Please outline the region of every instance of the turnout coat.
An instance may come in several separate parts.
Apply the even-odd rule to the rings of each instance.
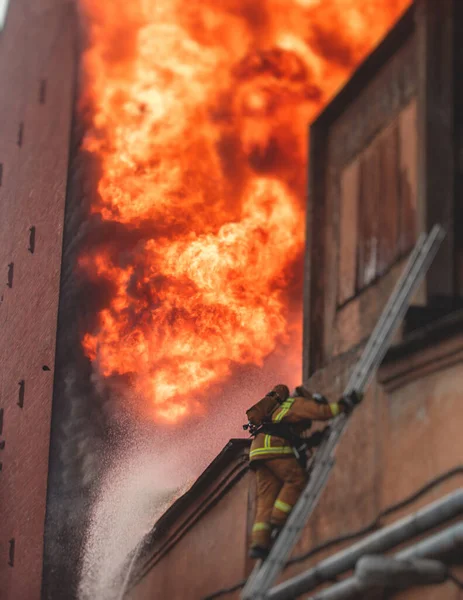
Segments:
[[[271,423],[284,423],[291,424],[295,434],[300,435],[310,427],[312,420],[324,421],[329,420],[338,415],[342,411],[338,402],[332,403],[318,403],[312,398],[307,398],[298,396],[289,398],[276,408],[271,416]],[[254,439],[251,445],[250,454],[250,462],[288,457],[294,456],[292,447],[287,439],[266,433],[259,433]]]

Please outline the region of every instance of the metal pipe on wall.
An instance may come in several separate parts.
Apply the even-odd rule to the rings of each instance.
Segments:
[[[344,550],[322,561],[316,566],[301,574],[283,582],[269,591],[266,597],[272,600],[289,600],[313,589],[322,582],[331,581],[341,574],[355,567],[358,560],[364,555],[381,553],[425,532],[463,513],[463,489],[453,492],[418,511],[370,535]]]
[[[433,559],[414,558],[408,559],[397,559],[399,558],[380,555],[367,555],[359,560],[355,569],[355,576],[361,583],[369,587],[373,587],[403,589],[416,585],[431,585],[443,583],[447,580],[449,573],[447,566],[443,562]]]
[[[463,522],[460,522],[440,532],[423,540],[401,552],[397,553],[394,558],[398,560],[406,560],[416,558],[439,558],[451,552],[455,551],[463,546]],[[350,600],[365,592],[372,587],[369,584],[362,582],[357,575],[353,576],[322,591],[314,596],[309,597],[307,600]]]

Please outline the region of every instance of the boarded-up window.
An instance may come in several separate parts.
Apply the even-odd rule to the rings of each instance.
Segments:
[[[417,129],[417,119],[416,104],[414,101],[410,106],[403,110],[399,118],[400,158],[399,166],[400,174],[399,182],[400,188],[400,201],[401,201],[399,242],[400,250],[402,254],[408,251],[414,245],[417,235],[417,137],[416,133]]]
[[[340,211],[340,243],[339,266],[339,287],[338,300],[341,305],[344,302],[355,295],[356,287],[356,261],[357,257],[358,217],[359,179],[359,162],[356,161],[349,166],[344,171],[341,178],[341,193],[342,201]]]
[[[343,304],[383,274],[402,256],[409,251],[415,241],[417,228],[416,185],[416,103],[411,103],[390,126],[378,135],[373,141],[341,174],[338,305]]]
[[[378,219],[380,226],[378,241],[378,255],[376,275],[382,275],[399,256],[398,242],[399,224],[399,144],[398,127],[393,125],[379,141],[380,165],[380,170],[379,174],[380,184],[378,195]]]
[[[358,227],[358,240],[357,279],[357,289],[361,289],[370,283],[375,279],[377,268],[378,244],[378,203],[380,188],[379,148],[376,143],[366,151],[360,162],[359,178]]]

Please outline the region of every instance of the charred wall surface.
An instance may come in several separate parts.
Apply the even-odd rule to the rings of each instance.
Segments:
[[[110,288],[108,282],[99,277],[90,281],[79,265],[79,259],[85,251],[112,237],[124,238],[117,224],[109,226],[90,211],[97,195],[97,183],[100,175],[98,162],[81,148],[88,125],[86,110],[78,101],[82,86],[80,60],[86,42],[84,26],[79,13],[75,24],[77,37],[75,63],[78,72],[73,112],[65,209],[56,347],[57,351],[53,392],[45,538],[42,597],[51,600],[73,599],[77,596],[86,536],[91,516],[91,508],[101,476],[113,459],[115,450],[131,425],[118,401],[117,386],[112,387],[110,392],[104,381],[98,379],[82,346],[83,335],[107,301]]]
[[[96,394],[95,387],[92,383],[90,365],[83,353],[81,345],[80,324],[86,313],[88,297],[84,283],[79,277],[77,266],[79,251],[86,236],[90,200],[85,183],[91,180],[89,171],[90,167],[85,155],[80,151],[84,125],[75,108],[73,122],[64,225],[58,322],[56,345],[57,349],[52,410],[43,577],[43,597],[48,599],[75,598],[77,593],[80,560],[89,511],[91,491],[98,471],[98,462],[103,460],[101,453],[101,441],[104,436],[104,426],[101,415],[101,397]]]
[[[0,466],[0,587],[2,599],[36,599],[40,598],[52,399],[64,210],[75,71],[74,35],[75,13],[73,3],[62,0],[38,0],[32,3],[16,0],[9,5],[4,27],[0,34],[0,203],[0,270],[1,276],[0,303]]]

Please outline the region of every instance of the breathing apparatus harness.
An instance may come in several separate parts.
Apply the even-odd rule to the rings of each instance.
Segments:
[[[272,414],[262,418],[261,424],[257,425],[249,422],[243,426],[243,430],[248,431],[251,437],[255,437],[259,434],[264,434],[279,437],[284,439],[291,445],[294,455],[301,466],[305,469],[307,465],[307,452],[310,450],[319,446],[330,429],[328,425],[322,430],[316,431],[311,436],[304,438],[298,435],[294,430],[290,423],[272,422]],[[312,394],[311,396],[317,403],[324,404],[328,403],[327,399],[323,396],[319,394]],[[275,410],[283,403],[275,392],[269,392],[266,396],[275,396],[277,403]],[[310,429],[312,422],[309,421],[306,429]]]

